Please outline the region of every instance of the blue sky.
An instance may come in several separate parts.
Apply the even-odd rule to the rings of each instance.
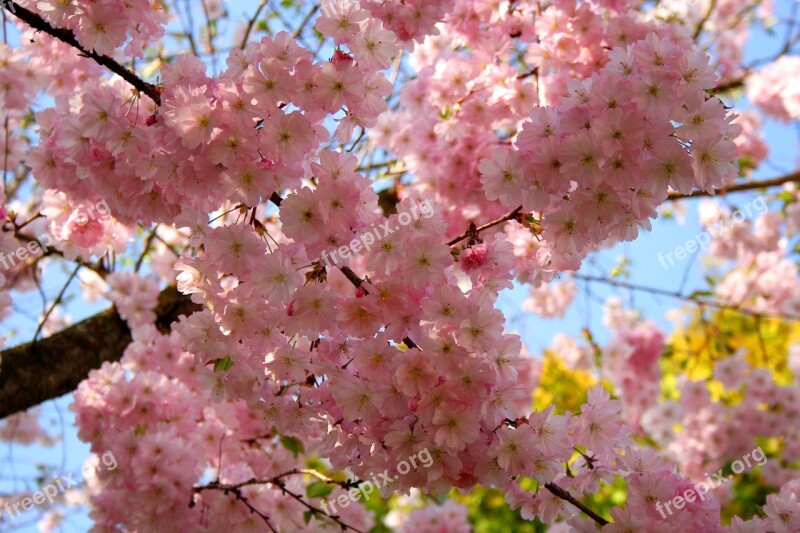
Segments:
[[[658,261],[658,254],[670,252],[702,231],[698,223],[695,210],[700,200],[687,201],[687,222],[681,226],[672,220],[656,220],[651,233],[644,232],[634,243],[625,243],[592,256],[582,270],[584,274],[599,275],[607,273],[623,255],[631,261],[629,282],[673,291],[683,284],[686,293],[704,286],[698,257],[687,259],[666,271]],[[527,287],[518,287],[502,295],[499,306],[505,312],[509,322],[507,327],[520,333],[532,353],[536,354],[549,345],[553,335],[560,331],[575,336],[588,325],[601,343],[609,337],[602,324],[602,310],[599,302],[616,293],[626,302],[630,302],[667,330],[673,326],[664,316],[665,311],[680,306],[681,302],[672,299],[616,289],[595,283],[591,287],[593,298],[588,300],[582,283],[574,304],[563,319],[545,320],[519,311],[527,293]],[[78,473],[89,452],[88,446],[77,439],[72,413],[66,409],[72,399],[68,396],[42,405],[42,410],[55,435],[63,435],[61,442],[52,448],[9,446],[0,455],[0,493],[21,489],[33,478],[38,464],[49,464],[56,475],[71,472]],[[771,148],[769,163],[755,173],[756,178],[770,178],[789,172],[797,166],[797,129],[767,120],[764,133]],[[13,338],[13,343],[24,342],[32,337],[41,308],[41,299],[33,292],[15,298],[15,307],[20,312],[0,325],[0,333]],[[773,38],[758,30],[747,44],[745,63],[774,54],[779,47],[783,32]],[[104,305],[88,305],[79,297],[67,307],[72,320],[77,321],[98,312]],[[0,523],[0,531],[36,532],[34,513],[28,513],[8,524]],[[82,512],[69,516],[61,531],[86,531],[91,524]],[[57,294],[67,275],[54,272],[45,279],[44,288],[50,299]],[[252,13],[257,1],[235,2],[232,14]],[[757,194],[749,193],[732,196],[733,203],[742,205],[752,200]],[[775,5],[778,13],[788,13],[791,0],[778,0]],[[78,284],[74,283],[72,293],[77,293]],[[225,33],[231,32],[233,28],[227,27]]]

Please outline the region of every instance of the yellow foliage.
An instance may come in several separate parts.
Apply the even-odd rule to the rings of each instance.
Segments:
[[[581,406],[585,401],[588,390],[597,383],[597,379],[585,371],[569,369],[561,358],[547,351],[543,357],[541,374],[539,383],[534,392],[534,409],[541,410],[555,403],[555,413],[562,413],[568,410],[574,413],[579,411]]]
[[[677,329],[672,336],[669,350],[662,360],[662,371],[665,378],[663,385],[668,397],[674,388],[674,375],[685,373],[690,379],[706,380],[711,377],[715,361],[727,358],[740,350],[744,351],[746,359],[753,367],[769,368],[778,384],[786,385],[792,382],[792,376],[787,363],[789,345],[800,340],[800,322],[749,316],[730,310],[719,310],[709,314],[698,309],[684,327]],[[719,386],[712,386],[712,393],[720,394]]]

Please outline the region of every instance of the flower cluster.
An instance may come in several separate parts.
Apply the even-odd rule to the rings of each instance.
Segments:
[[[666,199],[670,188],[686,193],[696,187],[708,192],[737,176],[735,138],[741,129],[720,100],[707,94],[717,81],[708,56],[693,49],[692,43],[669,26],[643,20],[621,2],[608,7],[586,3],[570,7],[556,3],[538,15],[526,4],[481,13],[474,2],[459,2],[441,37],[429,37],[415,53],[420,76],[404,88],[399,112],[383,114],[372,133],[375,141],[403,157],[417,177],[421,191],[433,186],[446,210],[451,230],[467,225],[474,209],[491,216],[522,206],[523,211],[535,214],[541,226],[541,241],[527,244],[516,271],[519,279],[537,284],[550,279],[555,272],[577,269],[588,251],[623,240],[633,240],[656,214],[655,207]],[[507,57],[517,44],[529,43],[525,57],[532,69],[525,73],[492,58]],[[469,54],[452,53],[451,48],[465,42],[476,48]],[[491,31],[478,31],[484,16],[491,16]],[[606,9],[616,10],[613,18],[606,17]]]
[[[800,72],[800,57],[792,56],[785,56],[770,64],[747,81],[747,89],[748,96],[752,102],[759,106],[766,114],[784,121],[796,120],[800,118],[800,89],[791,82]]]
[[[535,285],[525,308],[548,317],[563,316],[576,291],[572,282],[543,286],[561,272],[577,270],[589,252],[638,237],[670,192],[713,191],[738,176],[740,155],[755,165],[767,156],[754,118],[738,123],[714,92],[717,69],[732,77],[736,72],[696,49],[684,22],[648,15],[626,0],[532,2],[467,0],[324,0],[313,26],[329,45],[323,60],[302,45],[303,38],[282,30],[229,52],[223,72],[210,74],[201,58],[182,54],[162,68],[159,105],[118,78],[102,79],[92,64],[52,38],[38,36],[17,51],[0,44],[0,102],[12,129],[22,128],[30,101],[41,88],[53,95],[53,107],[35,112],[38,146],[8,136],[2,141],[12,165],[26,164],[45,191],[39,215],[17,208],[13,228],[48,226],[58,237],[61,255],[86,262],[111,250],[120,254],[136,227],[158,225],[142,253],[160,280],[173,284],[201,308],[163,333],[155,321],[160,289],[156,276],[100,270],[105,279],[86,279],[89,293],[106,295],[131,330],[133,340],[119,363],[106,363],[81,384],[72,407],[81,436],[97,451],[111,450],[121,466],[89,480],[93,518],[101,528],[258,531],[265,525],[254,509],[269,509],[269,524],[284,532],[330,528],[332,519],[307,507],[319,501],[301,469],[311,456],[362,478],[376,471],[399,477],[391,489],[440,492],[497,486],[523,517],[551,524],[563,519],[582,532],[592,527],[563,493],[581,499],[618,478],[627,483],[627,505],[613,509],[607,531],[719,531],[721,491],[664,520],[653,504],[685,493],[700,470],[753,447],[753,435],[775,436],[780,424],[798,425],[795,388],[777,386],[768,375],[733,358],[716,363],[718,379],[744,399],[723,404],[692,381],[681,381],[678,400],[657,405],[664,335],[656,326],[610,302],[605,322],[614,335],[602,350],[559,336],[552,349],[580,370],[597,371],[619,394],[594,386],[576,412],[530,407],[541,370],[497,308],[498,294],[518,280]],[[739,264],[714,290],[720,301],[757,313],[800,311],[800,287],[781,227],[800,229],[800,202],[787,205],[787,220],[768,212],[755,221],[730,224],[712,242],[711,253]],[[110,55],[121,46],[133,57],[164,33],[161,2],[28,0],[50,23],[73,31],[83,46]],[[347,146],[357,132],[396,156],[397,166],[417,178],[394,189],[398,197],[389,210],[364,172],[373,165]],[[799,492],[786,470],[771,466],[770,480],[785,487],[766,502],[764,525],[792,530]],[[465,509],[450,503],[411,513],[405,530],[467,530]],[[328,269],[316,259],[373,228],[391,228],[375,246]],[[385,73],[403,50],[416,74],[388,109],[392,86]],[[361,505],[346,505],[337,519],[364,531],[375,521]],[[792,116],[785,86],[760,104]],[[83,224],[86,209],[102,197],[113,216]],[[396,466],[425,449],[432,464],[398,473]],[[634,447],[631,435],[646,435],[666,448],[666,455]],[[19,246],[20,234],[0,232],[0,250]],[[747,422],[749,434],[732,439],[733,420]],[[345,486],[337,485],[325,496],[346,498]],[[9,90],[18,79],[31,79],[29,89]],[[22,418],[28,441],[40,435]],[[728,215],[707,210],[707,224]]]
[[[199,214],[219,208],[227,198],[253,207],[279,189],[299,187],[305,172],[303,165],[307,155],[330,135],[322,125],[326,117],[344,110],[334,135],[343,142],[350,138],[355,127],[370,127],[387,104],[383,101],[391,86],[379,70],[386,67],[394,38],[389,32],[379,37],[387,46],[354,48],[354,57],[338,50],[330,62],[314,63],[311,53],[300,47],[286,31],[230,53],[227,70],[217,78],[207,77],[202,61],[186,55],[162,70],[166,85],[161,106],[156,112],[148,97],[132,98],[121,80],[85,88],[80,99],[58,110],[51,109],[36,114],[43,143],[31,151],[28,160],[37,178],[44,184],[83,199],[93,192],[107,198],[113,212],[121,221],[170,221],[182,213],[193,225],[200,222]],[[353,160],[344,160],[342,168],[349,167],[352,180]],[[350,185],[351,198],[356,185],[360,184],[357,178]],[[110,173],[116,180],[104,179]]]
[[[438,533],[444,531],[451,533],[470,533],[472,530],[467,519],[467,508],[450,499],[444,505],[438,506],[433,505],[412,511],[400,530],[403,533]]]
[[[60,0],[20,0],[20,4],[41,14],[44,19],[54,27],[72,30],[80,44],[88,50],[93,50],[99,54],[112,56],[117,49],[127,42],[123,50],[125,54],[141,58],[145,46],[160,39],[165,34],[164,25],[168,20],[168,14],[160,0],[103,0],[99,1],[81,0],[64,1]]]

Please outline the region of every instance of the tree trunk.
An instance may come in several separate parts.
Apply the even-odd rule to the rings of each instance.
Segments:
[[[87,377],[90,370],[99,368],[105,361],[118,361],[132,340],[130,330],[113,307],[38,342],[29,343],[4,350],[0,355],[0,419],[75,390],[80,382]],[[172,286],[161,292],[156,310],[157,325],[161,331],[168,332],[171,324],[182,315],[189,315],[200,309],[189,297],[181,294]]]

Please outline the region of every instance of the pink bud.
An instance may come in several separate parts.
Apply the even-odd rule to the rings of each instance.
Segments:
[[[334,54],[331,60],[334,66],[338,67],[343,64],[352,64],[353,60],[353,56],[347,53],[337,49]]]

